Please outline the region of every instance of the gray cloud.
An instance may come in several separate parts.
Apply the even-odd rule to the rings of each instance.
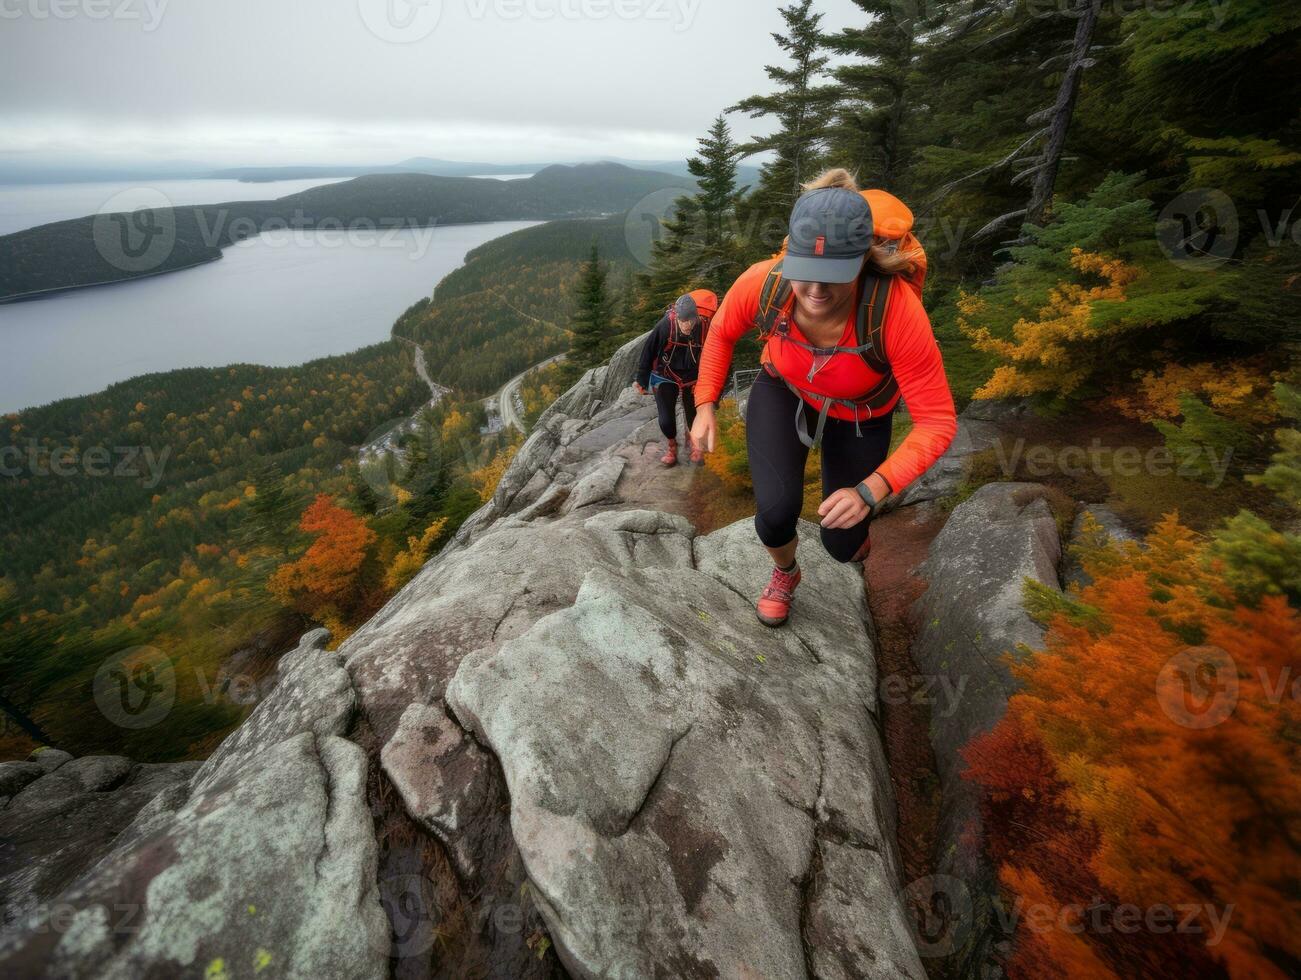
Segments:
[[[681,157],[724,106],[769,86],[762,67],[778,55],[769,33],[782,27],[774,0],[337,0],[0,0],[0,151],[5,157],[74,155],[193,158],[216,163],[383,162],[417,154],[462,159],[527,160],[604,155],[649,158]],[[826,0],[828,28],[853,23],[863,16],[849,0]],[[734,128],[744,137],[765,125],[737,117]]]

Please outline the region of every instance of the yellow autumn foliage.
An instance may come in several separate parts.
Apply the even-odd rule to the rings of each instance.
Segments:
[[[1080,348],[1098,341],[1104,333],[1092,323],[1093,306],[1102,301],[1124,301],[1126,287],[1140,276],[1140,269],[1120,259],[1076,248],[1072,250],[1071,267],[1079,272],[1099,277],[1105,281],[1093,286],[1064,282],[1051,289],[1047,303],[1037,311],[1036,319],[1022,317],[1013,324],[1011,339],[996,337],[985,327],[974,324],[985,308],[980,297],[962,292],[958,302],[958,326],[978,351],[995,354],[1008,363],[998,366],[988,381],[973,394],[978,399],[1022,397],[1049,392],[1066,395],[1076,390],[1093,371],[1096,353]]]
[[[1149,423],[1155,419],[1172,420],[1181,416],[1180,395],[1191,392],[1207,403],[1218,414],[1239,423],[1259,425],[1269,424],[1277,418],[1277,407],[1272,394],[1273,384],[1283,376],[1277,372],[1270,372],[1262,362],[1253,359],[1227,363],[1203,362],[1185,365],[1167,362],[1159,371],[1147,371],[1138,376],[1136,392],[1114,396],[1110,402],[1123,414]]]
[[[491,498],[506,469],[518,450],[521,443],[512,443],[500,451],[484,466],[469,473],[468,478],[472,486],[478,491],[481,501],[486,502]]]
[[[409,536],[407,540],[407,548],[397,554],[385,572],[385,587],[392,591],[396,591],[406,584],[416,574],[426,561],[433,546],[447,524],[447,518],[443,517],[433,522],[420,537]]]

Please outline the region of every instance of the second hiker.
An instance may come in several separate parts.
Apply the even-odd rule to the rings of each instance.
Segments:
[[[675,466],[678,456],[676,407],[680,396],[688,431],[694,423],[696,414],[694,388],[697,382],[699,362],[710,321],[718,307],[717,296],[708,290],[697,290],[679,297],[646,337],[633,384],[640,393],[652,392],[657,406],[660,429],[666,440],[662,463],[667,466]],[[691,462],[702,462],[701,447],[693,443],[689,431],[686,437]]]

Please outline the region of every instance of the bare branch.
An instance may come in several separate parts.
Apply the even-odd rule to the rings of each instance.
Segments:
[[[991,221],[971,236],[969,242],[976,242],[991,236],[1013,222],[1024,218],[1027,212],[1024,208],[999,216]]]
[[[933,208],[960,184],[977,177],[1004,169],[1019,162],[1018,158],[1025,148],[1048,133],[1048,128],[1044,127],[1036,130],[1029,137],[1003,158],[998,161],[946,184],[918,212],[919,216],[928,214]]]

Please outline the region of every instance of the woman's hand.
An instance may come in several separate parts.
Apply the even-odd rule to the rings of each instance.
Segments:
[[[871,515],[871,509],[855,487],[839,489],[827,497],[819,507],[818,512],[821,518],[821,527],[835,529],[852,527]],[[889,484],[878,473],[873,473],[865,481],[869,490],[879,503],[890,493]]]
[[[634,381],[633,384],[633,388],[637,391],[639,395],[643,395],[643,396],[647,394],[647,389],[643,385],[638,382]]]
[[[824,500],[818,509],[822,527],[830,529],[848,528],[858,524],[869,515],[870,509],[855,488],[843,488],[835,491]]]
[[[706,452],[713,452],[715,448],[717,439],[717,423],[714,403],[708,403],[697,407],[696,417],[691,430],[691,438],[696,445],[700,447]]]

